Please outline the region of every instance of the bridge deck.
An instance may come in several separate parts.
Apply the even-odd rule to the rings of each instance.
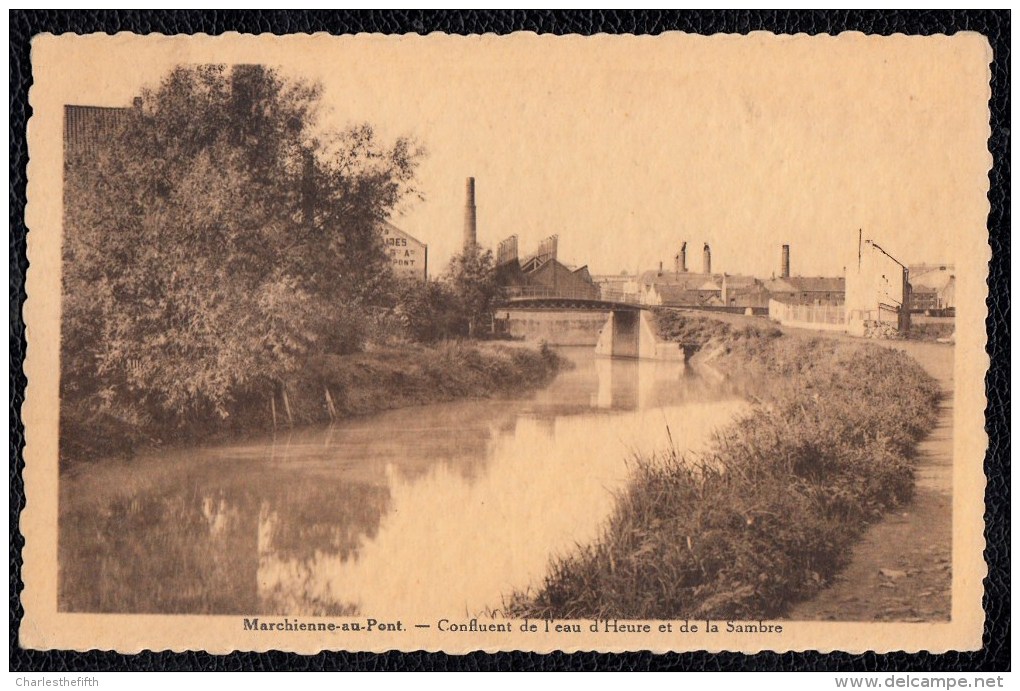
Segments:
[[[565,309],[574,310],[600,311],[634,311],[649,310],[649,306],[636,304],[593,299],[566,297],[512,297],[502,303],[501,307],[506,308],[561,310]]]

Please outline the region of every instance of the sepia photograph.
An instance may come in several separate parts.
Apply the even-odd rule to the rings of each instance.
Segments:
[[[378,651],[970,650],[981,645],[987,283],[990,47],[982,36],[784,36],[761,32],[743,36],[327,36],[46,35],[33,40],[29,180],[28,390],[25,407],[25,647],[40,649]]]

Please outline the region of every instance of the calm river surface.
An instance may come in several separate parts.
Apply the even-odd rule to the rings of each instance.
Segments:
[[[690,374],[678,363],[625,361],[595,358],[590,348],[561,350],[576,366],[560,374],[549,386],[524,398],[467,401],[410,408],[243,442],[176,450],[80,471],[60,480],[60,609],[67,611],[177,613],[398,616],[479,614],[500,606],[505,593],[539,584],[551,557],[594,538],[613,507],[613,492],[623,487],[632,455],[668,448],[667,426],[677,448],[696,449],[745,406],[733,386],[717,378]]]

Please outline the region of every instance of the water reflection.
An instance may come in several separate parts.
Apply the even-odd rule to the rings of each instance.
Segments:
[[[576,366],[558,376],[549,387],[523,399],[471,401],[404,409],[331,426],[237,444],[170,452],[61,479],[59,606],[66,611],[339,615],[364,612],[375,616],[475,612],[500,605],[501,594],[539,582],[552,555],[593,538],[612,507],[612,493],[625,482],[628,456],[665,447],[667,426],[676,445],[687,448],[703,445],[710,431],[743,407],[732,385],[684,373],[682,364],[597,359],[587,350],[566,350]]]

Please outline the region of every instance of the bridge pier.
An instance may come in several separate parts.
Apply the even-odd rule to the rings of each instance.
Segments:
[[[598,337],[595,349],[597,355],[621,358],[635,358],[657,360],[684,361],[686,357],[680,343],[661,340],[658,336],[650,313],[644,310],[628,309],[612,309]]]
[[[551,295],[539,297],[518,297],[509,299],[495,314],[500,329],[514,337],[556,345],[595,346],[596,354],[611,357],[685,362],[685,354],[679,343],[659,340],[651,313],[643,306],[581,297]]]

